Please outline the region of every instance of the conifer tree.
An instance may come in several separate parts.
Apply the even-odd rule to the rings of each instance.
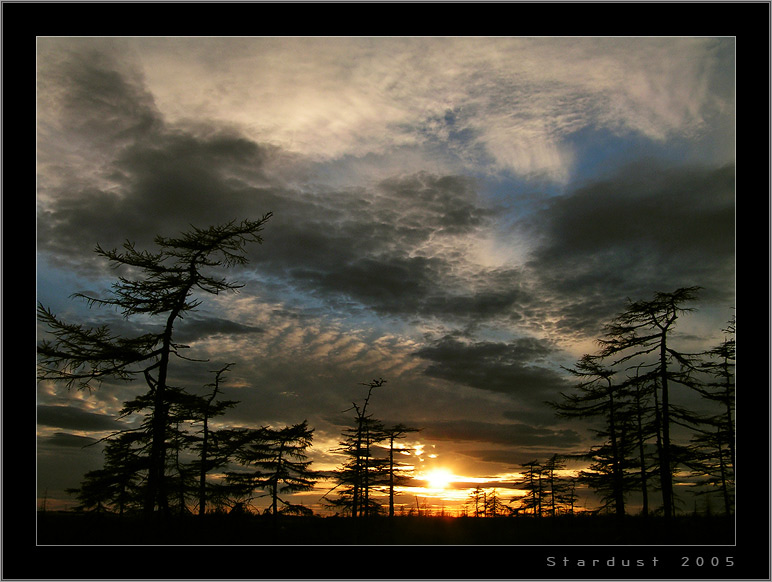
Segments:
[[[338,483],[334,488],[339,490],[337,499],[330,500],[330,506],[350,512],[351,517],[367,517],[380,511],[380,506],[370,495],[372,489],[383,481],[384,476],[388,473],[388,459],[378,458],[374,455],[374,445],[385,440],[387,433],[381,421],[376,419],[367,411],[374,389],[382,387],[387,381],[381,378],[361,385],[368,387],[368,392],[361,405],[354,402],[348,411],[353,410],[356,415],[354,425],[343,431],[343,439],[338,450],[349,459],[335,473]]]
[[[292,503],[284,498],[285,495],[312,490],[320,474],[310,469],[311,462],[308,458],[307,450],[312,444],[314,430],[308,426],[307,421],[279,429],[264,428],[256,431],[250,442],[236,453],[236,460],[246,466],[254,469],[250,472],[228,471],[227,476],[232,483],[241,485],[245,490],[265,489],[270,500],[270,505],[267,511],[276,519],[280,513],[298,513],[307,514],[311,511],[301,504]]]
[[[208,395],[194,398],[189,402],[191,422],[200,423],[201,427],[194,439],[193,449],[198,451],[198,457],[195,462],[198,479],[198,515],[205,515],[207,508],[207,493],[209,489],[207,481],[207,476],[210,471],[227,464],[233,451],[238,448],[239,440],[227,437],[236,435],[231,431],[214,431],[210,424],[212,418],[224,414],[226,410],[239,403],[235,401],[225,400],[218,400],[221,390],[220,386],[225,380],[225,374],[233,364],[228,364],[221,369],[214,371],[215,377],[213,382],[204,387],[210,390]]]
[[[527,492],[520,500],[520,506],[525,510],[531,510],[531,514],[535,517],[542,517],[544,490],[542,479],[543,475],[543,468],[539,461],[535,459],[520,465],[524,477],[515,483],[515,486]]]
[[[130,510],[141,506],[140,485],[147,466],[146,457],[142,456],[139,445],[142,434],[130,431],[118,434],[106,442],[104,451],[105,463],[101,469],[86,472],[79,488],[68,489],[67,492],[76,496],[80,503],[77,509],[97,512],[112,511],[121,516]]]
[[[691,384],[703,398],[715,406],[715,412],[698,417],[693,423],[694,434],[692,438],[690,450],[693,454],[686,462],[696,480],[694,484],[698,494],[709,494],[717,491],[722,499],[725,514],[730,515],[733,511],[734,497],[735,445],[735,424],[734,420],[735,396],[734,370],[735,364],[735,321],[734,316],[724,330],[725,338],[720,344],[705,352],[703,361],[699,367],[700,371],[707,375],[707,381]]]
[[[608,440],[605,445],[593,449],[587,456],[594,460],[593,469],[596,474],[586,472],[583,477],[595,488],[599,488],[612,493],[616,515],[621,516],[625,514],[624,499],[625,489],[623,449],[620,442],[620,428],[621,412],[625,404],[621,391],[621,386],[614,383],[615,371],[601,365],[596,357],[586,354],[568,371],[582,380],[575,388],[575,394],[561,394],[562,401],[548,403],[556,409],[558,417],[573,418],[588,418],[599,417],[603,419],[603,427],[595,433]]]
[[[395,461],[394,457],[395,447],[395,441],[405,437],[408,433],[417,431],[420,429],[410,428],[402,424],[400,424],[387,428],[383,431],[389,444],[388,478],[389,494],[389,517],[395,516],[394,505],[394,500],[395,486],[406,483],[408,478],[403,471],[407,469],[404,464]],[[400,449],[400,452],[406,452],[406,449]]]
[[[104,249],[98,245],[95,252],[118,268],[127,268],[128,274],[114,283],[111,297],[101,298],[76,293],[91,306],[115,307],[127,318],[139,315],[161,323],[158,331],[131,337],[116,335],[106,326],[92,328],[63,321],[42,305],[38,305],[38,317],[48,328],[51,335],[38,345],[40,379],[63,381],[69,386],[91,389],[107,378],[128,381],[141,376],[145,381],[154,404],[150,407],[152,436],[144,509],[147,515],[157,510],[166,515],[169,505],[164,473],[166,467],[169,423],[169,379],[171,359],[185,347],[175,340],[174,329],[179,319],[197,307],[201,301],[193,296],[198,293],[213,294],[236,290],[243,285],[227,281],[217,274],[217,270],[245,264],[247,260],[245,249],[247,244],[263,242],[259,234],[270,217],[269,212],[257,221],[247,220],[202,229],[194,227],[177,238],[156,236],[157,252],[138,250],[132,242],[126,241],[123,251]]]
[[[651,300],[630,302],[627,309],[605,327],[605,335],[599,342],[602,348],[599,357],[612,360],[611,368],[626,362],[646,361],[641,365],[647,369],[641,377],[654,383],[662,398],[656,403],[660,431],[658,449],[660,486],[665,519],[671,519],[674,509],[673,480],[674,463],[670,432],[672,409],[670,394],[673,384],[689,385],[691,381],[689,377],[693,364],[688,355],[676,351],[670,343],[679,317],[694,310],[682,305],[696,299],[699,287],[687,287],[668,293],[657,292]]]

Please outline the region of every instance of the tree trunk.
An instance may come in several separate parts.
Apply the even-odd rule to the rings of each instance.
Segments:
[[[660,346],[660,373],[662,392],[662,445],[660,461],[660,475],[662,492],[664,515],[665,519],[669,521],[672,517],[673,507],[672,472],[671,467],[669,421],[669,404],[666,343],[666,336],[663,330]]]

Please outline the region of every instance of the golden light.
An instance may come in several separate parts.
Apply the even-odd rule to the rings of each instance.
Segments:
[[[451,472],[445,469],[434,469],[424,475],[424,479],[426,479],[428,487],[434,489],[446,489],[455,477]]]

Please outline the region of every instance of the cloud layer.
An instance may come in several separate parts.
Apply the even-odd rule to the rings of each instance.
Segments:
[[[246,267],[229,275],[246,284],[239,296],[207,297],[198,313],[179,327],[180,339],[212,364],[236,362],[225,392],[242,403],[233,411],[232,424],[299,422],[307,417],[321,441],[334,442],[351,401],[362,397],[359,383],[383,375],[389,387],[373,401],[379,417],[426,427],[420,438],[480,444],[466,449],[467,459],[523,458],[536,451],[573,449],[583,437],[582,429],[559,426],[543,404],[568,385],[561,369],[590,349],[603,324],[633,299],[689,285],[703,286],[704,315],[693,327],[716,338],[734,303],[734,159],[733,43],[730,39],[324,38],[39,38],[38,43],[38,299],[65,314],[135,330],[152,323],[121,321],[116,314],[86,311],[66,298],[73,291],[106,292],[116,273],[94,257],[93,246],[120,246],[127,238],[146,248],[156,235],[172,236],[187,228],[274,214]],[[72,396],[45,385],[39,395],[39,424],[73,435],[108,429],[107,418],[136,387],[111,385],[91,397],[101,417],[84,412],[79,395],[69,411],[63,407]],[[189,362],[175,368],[180,383],[193,389],[212,380]]]

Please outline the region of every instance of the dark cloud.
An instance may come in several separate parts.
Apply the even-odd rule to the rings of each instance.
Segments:
[[[92,446],[98,442],[97,439],[62,432],[58,432],[53,435],[45,437],[38,437],[38,446],[47,449],[72,448],[79,449]]]
[[[177,328],[178,333],[177,337],[183,342],[191,342],[199,339],[225,335],[259,334],[264,332],[263,328],[243,324],[230,320],[217,317],[206,317],[193,314],[183,320]]]
[[[614,179],[588,185],[564,197],[557,198],[546,212],[544,233],[548,242],[534,254],[540,264],[547,264],[579,261],[610,250],[642,249],[660,256],[676,254],[683,257],[695,256],[726,258],[734,253],[734,169],[730,167],[717,168],[663,167],[655,162],[641,163],[624,168]]]
[[[556,447],[563,448],[579,443],[579,435],[574,430],[532,426],[522,423],[496,423],[462,420],[452,421],[428,421],[422,428],[422,435],[437,440],[473,441],[525,447]]]
[[[269,187],[266,166],[281,166],[289,158],[273,146],[258,144],[229,129],[215,126],[175,127],[165,123],[145,85],[142,77],[116,47],[106,44],[101,50],[79,49],[77,42],[40,71],[39,88],[53,102],[44,110],[48,116],[40,121],[40,152],[41,184],[40,193],[46,201],[38,211],[38,248],[66,258],[82,257],[99,243],[108,249],[130,239],[141,247],[149,245],[156,235],[173,236],[193,225],[200,226],[263,216],[276,198]],[[71,161],[62,167],[60,160]]]
[[[223,223],[244,217],[257,218],[270,210],[269,204],[261,204],[261,198],[273,199],[270,192],[250,184],[258,180],[250,176],[265,162],[260,147],[235,136],[218,136],[202,139],[191,136],[166,138],[160,136],[153,144],[135,144],[124,157],[111,161],[112,166],[120,169],[120,176],[112,179],[116,190],[106,191],[88,187],[70,191],[70,195],[56,199],[39,219],[38,239],[40,247],[64,254],[82,254],[93,249],[98,242],[107,248],[119,246],[127,239],[141,246],[148,246],[156,235],[172,236],[195,226]],[[250,165],[249,171],[238,172],[241,165]]]
[[[555,352],[547,342],[533,338],[522,338],[507,343],[501,342],[479,341],[464,342],[452,336],[447,336],[417,351],[416,355],[431,362],[424,372],[429,376],[463,384],[477,389],[506,394],[520,401],[541,407],[543,401],[550,395],[558,392],[565,387],[565,380],[550,364],[547,358]]]
[[[378,185],[378,191],[392,200],[395,209],[408,216],[406,224],[399,224],[395,226],[403,227],[407,226],[426,233],[453,234],[462,234],[470,232],[486,224],[494,212],[479,206],[475,203],[475,183],[469,178],[461,176],[436,176],[423,171],[413,175],[396,177],[384,180]]]
[[[623,309],[627,298],[645,298],[656,292],[697,285],[704,288],[703,297],[731,305],[733,301],[735,216],[734,203],[734,168],[668,167],[654,161],[628,166],[613,178],[584,186],[565,196],[556,198],[536,222],[541,242],[532,254],[528,267],[545,299],[543,309],[558,320],[556,328],[566,333],[581,331],[593,334],[610,318]]]
[[[89,412],[74,407],[66,406],[38,405],[37,410],[37,421],[39,425],[75,430],[94,431],[101,431],[114,430],[119,427],[114,418],[104,414]]]
[[[445,265],[441,260],[419,257],[394,256],[390,257],[362,257],[348,264],[341,264],[334,270],[327,272],[300,270],[294,271],[295,277],[307,282],[313,289],[335,295],[343,295],[357,301],[378,312],[387,314],[402,313],[412,314],[420,311],[423,302],[437,287],[437,275]]]
[[[123,51],[119,43],[104,39],[95,43],[78,41],[61,43],[54,39],[47,39],[39,45],[39,53],[47,57],[40,62],[48,64],[38,69],[38,88],[42,93],[42,100],[45,104],[49,98],[57,97],[58,120],[69,136],[76,139],[88,138],[91,147],[122,144],[146,136],[158,128],[161,120],[152,95],[146,90],[141,73]]]
[[[69,183],[67,195],[54,198],[39,215],[38,248],[70,259],[74,270],[85,255],[87,264],[96,264],[92,251],[97,243],[109,248],[130,239],[141,248],[150,246],[155,235],[174,235],[192,225],[221,223],[243,216],[256,217],[270,210],[275,216],[266,227],[265,244],[250,251],[256,276],[273,280],[277,294],[288,288],[337,305],[344,299],[383,315],[453,317],[475,320],[507,315],[528,298],[512,273],[487,272],[452,275],[456,254],[426,254],[422,247],[434,238],[468,234],[484,227],[492,218],[492,210],[478,204],[475,181],[463,176],[443,176],[422,172],[383,180],[371,189],[298,191],[279,185],[271,171],[289,158],[274,146],[262,145],[226,130],[170,127],[160,117],[139,76],[121,62],[117,54],[110,52],[66,61],[72,76],[54,76],[64,102],[73,104],[64,108],[63,119],[81,120],[70,131],[106,145],[100,159],[103,181],[89,181],[85,175]],[[96,118],[126,117],[105,125],[82,123],[90,103],[98,103]],[[118,125],[135,131],[122,130],[119,137],[112,130]],[[475,292],[469,292],[468,277],[473,277]],[[76,108],[85,92],[89,99]]]

